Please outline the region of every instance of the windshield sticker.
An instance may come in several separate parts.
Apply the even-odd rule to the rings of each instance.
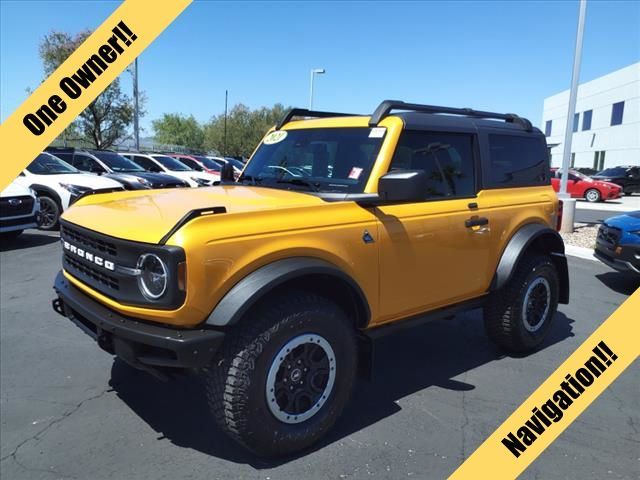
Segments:
[[[275,144],[280,142],[283,140],[287,137],[287,131],[273,131],[266,136],[263,141],[264,144],[269,145]]]
[[[382,138],[386,132],[386,128],[380,127],[376,127],[371,129],[369,134],[369,138]]]
[[[353,167],[350,172],[348,176],[349,179],[358,180],[361,175],[363,171],[363,169],[358,167]]]

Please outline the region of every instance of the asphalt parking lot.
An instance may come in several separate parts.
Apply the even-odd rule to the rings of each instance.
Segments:
[[[504,419],[640,285],[637,280],[620,275],[598,262],[569,257],[572,287],[571,304],[560,308],[550,337],[541,350],[524,358],[505,357],[484,337],[480,311],[387,337],[378,345],[377,378],[371,383],[360,381],[351,404],[332,433],[317,448],[298,457],[275,462],[260,461],[228,441],[212,424],[201,396],[202,388],[196,376],[183,376],[164,384],[115,360],[101,350],[75,326],[51,310],[52,282],[60,263],[60,249],[56,235],[30,231],[13,243],[3,245],[0,254],[0,401],[1,413],[0,472],[3,479],[76,478],[80,479],[245,478],[265,479],[340,478],[446,478]],[[640,477],[640,373],[636,361],[532,465],[521,478],[629,478]]]

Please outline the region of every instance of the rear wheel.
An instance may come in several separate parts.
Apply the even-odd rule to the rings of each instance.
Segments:
[[[553,263],[549,257],[544,254],[521,259],[512,278],[505,288],[493,294],[485,308],[485,325],[488,336],[497,344],[507,350],[519,353],[530,351],[539,346],[546,336],[551,326],[553,317],[556,311],[559,297],[559,280],[557,272]]]
[[[587,201],[592,203],[599,202],[601,199],[601,194],[599,190],[595,189],[590,189],[586,191],[584,196]]]
[[[333,425],[350,397],[357,365],[354,327],[341,309],[328,299],[307,292],[296,292],[273,300],[259,309],[254,309],[238,328],[229,334],[221,352],[205,375],[209,405],[218,424],[232,438],[250,450],[262,456],[282,456],[307,448],[324,436]]]
[[[61,210],[57,202],[52,198],[45,195],[39,196],[41,221],[39,228],[47,231],[54,230],[58,227]]]

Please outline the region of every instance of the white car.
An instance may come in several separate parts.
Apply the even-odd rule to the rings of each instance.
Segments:
[[[167,155],[157,154],[146,154],[131,152],[121,153],[119,154],[130,159],[149,172],[158,172],[165,173],[186,181],[192,187],[210,186],[216,181],[220,180],[219,176],[215,176],[209,173],[196,171],[172,157]]]
[[[40,211],[41,217],[40,228],[44,230],[52,230],[57,228],[60,215],[75,201],[81,196],[90,193],[125,190],[123,186],[114,180],[95,175],[83,173],[62,160],[46,152],[42,152],[21,174],[20,183],[28,186],[35,191],[40,201]]]
[[[36,194],[33,190],[19,182],[19,180],[14,180],[11,184],[0,193],[0,235],[4,238],[14,238],[21,234],[24,229],[31,228],[37,228],[38,224],[39,210],[39,204]]]

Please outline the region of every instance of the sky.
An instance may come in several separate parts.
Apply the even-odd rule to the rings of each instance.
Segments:
[[[229,90],[229,107],[239,102],[253,108],[281,103],[288,106],[307,107],[309,99],[309,80],[311,68],[326,68],[326,74],[315,78],[314,109],[368,114],[384,99],[517,113],[540,125],[544,98],[569,88],[578,14],[578,1],[463,1],[249,2],[195,1],[139,56],[139,88],[147,94],[146,115],[141,121],[144,136],[152,136],[151,121],[167,113],[193,114],[201,123],[224,112],[224,89]],[[74,32],[98,27],[120,3],[109,1],[66,1],[0,0],[0,116],[4,121],[27,97],[27,88],[35,88],[44,78],[37,47],[43,36],[52,30]],[[580,81],[587,81],[640,61],[640,1],[588,1]],[[123,90],[131,94],[131,76],[122,74]]]

